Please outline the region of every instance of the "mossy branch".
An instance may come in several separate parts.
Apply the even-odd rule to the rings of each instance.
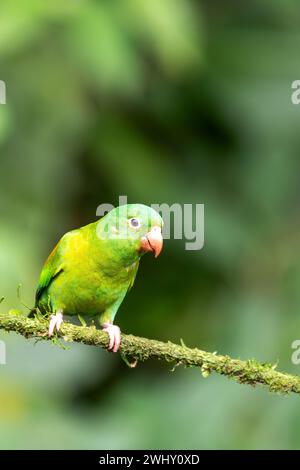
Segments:
[[[199,367],[204,377],[208,376],[213,371],[233,379],[240,383],[254,386],[259,384],[267,386],[271,392],[284,393],[294,392],[300,395],[300,377],[294,376],[276,371],[276,365],[259,363],[253,359],[245,361],[192,348],[181,345],[138,337],[131,335],[122,334],[122,341],[120,351],[123,356],[133,359],[132,368],[139,362],[143,362],[150,358],[154,358],[178,365]],[[10,332],[15,332],[27,338],[37,338],[47,340],[48,321],[43,318],[27,318],[26,316],[10,314],[0,314],[0,329]],[[70,323],[64,322],[59,335],[65,342],[76,342],[108,348],[108,334],[92,326],[77,326]]]

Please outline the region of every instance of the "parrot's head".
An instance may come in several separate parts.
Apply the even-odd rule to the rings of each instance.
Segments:
[[[117,249],[121,249],[124,254],[140,256],[147,252],[152,252],[157,258],[162,251],[163,243],[162,231],[163,225],[163,220],[159,213],[150,207],[142,204],[129,204],[117,207],[112,210],[101,219],[98,225],[97,232],[99,237],[115,241],[111,244]]]

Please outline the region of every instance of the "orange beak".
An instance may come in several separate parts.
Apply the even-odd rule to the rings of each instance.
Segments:
[[[154,226],[141,240],[141,251],[144,252],[153,252],[155,256],[155,258],[157,258],[161,252],[163,247],[163,239],[161,231],[161,228],[158,226]]]

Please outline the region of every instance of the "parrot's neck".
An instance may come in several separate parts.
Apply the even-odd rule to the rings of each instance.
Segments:
[[[132,266],[139,262],[141,255],[139,252],[139,247],[140,243],[136,240],[112,239],[106,238],[108,239],[98,239],[95,243],[95,250],[93,254],[94,259],[99,266],[107,272],[114,273],[114,274],[121,270],[125,270],[130,271]]]
[[[123,238],[114,233],[104,231],[101,222],[95,223],[92,238],[92,245],[95,246],[96,250],[95,256],[99,265],[106,270],[115,272],[124,269],[129,269],[134,264],[138,262],[141,256],[140,249],[141,242],[137,237],[136,239],[130,238]]]

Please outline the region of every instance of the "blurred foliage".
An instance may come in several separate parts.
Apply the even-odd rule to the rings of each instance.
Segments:
[[[64,232],[94,220],[97,206],[103,202],[118,203],[118,195],[127,194],[130,202],[155,203],[205,203],[205,248],[199,252],[185,251],[183,240],[166,241],[164,255],[157,261],[145,256],[135,286],[121,308],[116,320],[124,331],[165,340],[183,341],[204,349],[269,362],[279,361],[279,367],[297,375],[298,367],[291,364],[291,342],[300,335],[299,175],[299,108],[290,104],[291,82],[299,77],[299,31],[300,11],[295,1],[263,0],[215,2],[191,0],[99,0],[63,2],[35,0],[0,1],[0,78],[7,84],[7,104],[0,107],[0,296],[6,295],[1,309],[20,308],[16,285],[23,283],[22,300],[31,306],[40,269],[51,248]],[[299,448],[300,416],[298,397],[272,396],[263,390],[242,387],[215,376],[204,379],[198,371],[177,369],[173,374],[155,362],[130,371],[121,360],[95,348],[73,345],[67,350],[1,333],[7,344],[7,366],[1,366],[0,417],[0,448]]]

